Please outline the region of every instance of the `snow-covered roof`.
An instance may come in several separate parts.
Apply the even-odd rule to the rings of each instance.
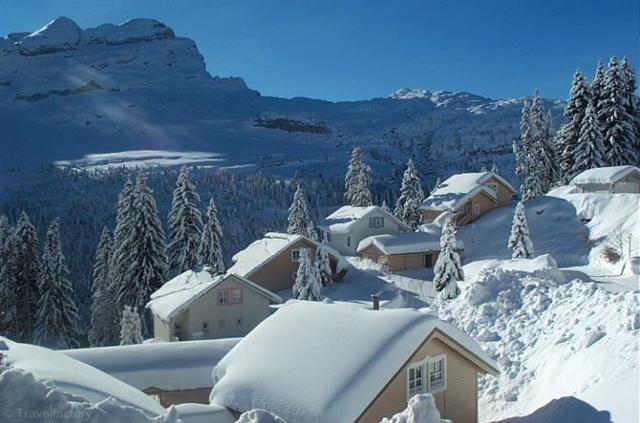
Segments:
[[[231,278],[264,296],[270,299],[273,303],[281,303],[281,298],[272,292],[242,277],[232,273],[228,273],[224,275],[213,276],[207,267],[186,271],[167,282],[159,289],[151,295],[151,300],[148,302],[146,307],[150,309],[154,315],[163,320],[168,321],[189,307],[195,301],[207,292]]]
[[[33,374],[37,379],[53,381],[58,388],[62,391],[81,396],[92,402],[99,402],[111,397],[115,398],[120,404],[136,407],[152,415],[157,416],[166,414],[166,410],[157,402],[145,394],[131,386],[99,370],[68,356],[64,353],[33,345],[17,343],[0,337],[8,345],[8,351],[3,351],[7,356],[7,362],[8,366],[25,370]]]
[[[456,210],[461,206],[470,198],[482,191],[492,198],[496,200],[496,193],[489,187],[485,184],[489,179],[493,177],[515,194],[516,191],[510,184],[497,174],[490,172],[479,172],[477,173],[465,173],[453,175],[439,185],[424,201],[421,208],[431,210]]]
[[[595,184],[612,184],[623,178],[630,173],[635,172],[640,173],[640,169],[637,167],[628,165],[626,166],[600,167],[591,169],[584,171],[573,178],[570,184],[573,185],[594,183]]]
[[[367,217],[371,212],[376,211],[386,216],[400,226],[408,230],[410,229],[392,214],[377,206],[360,207],[350,206],[342,206],[325,218],[322,222],[318,224],[318,228],[335,233],[348,233],[355,224],[362,219]]]
[[[303,236],[299,235],[293,235],[282,233],[271,232],[266,234],[263,238],[255,241],[245,248],[234,255],[232,259],[234,263],[228,270],[227,273],[233,273],[248,278],[255,272],[276,257],[282,252],[300,240],[304,240],[309,243],[317,246],[318,243]],[[325,245],[329,255],[333,257],[337,262],[337,273],[349,266],[340,253]]]
[[[149,343],[134,345],[65,350],[64,354],[98,369],[140,390],[155,388],[165,391],[195,389],[208,387],[212,385],[210,374],[212,370],[224,355],[239,342],[239,338],[157,343]]]
[[[360,252],[368,247],[372,245],[386,255],[419,253],[429,251],[440,251],[440,234],[436,233],[418,232],[402,232],[404,233],[378,235],[365,238],[358,245],[357,251]],[[463,249],[463,242],[458,240],[456,243],[459,249]]]
[[[254,329],[219,362],[213,373],[215,383],[210,398],[212,402],[239,411],[264,407],[288,421],[321,421],[332,422],[355,421],[396,373],[427,338],[437,330],[454,341],[489,372],[497,373],[497,366],[478,344],[461,330],[429,313],[425,310],[405,309],[386,309],[374,311],[365,305],[352,303],[324,303],[293,300],[288,302]]]

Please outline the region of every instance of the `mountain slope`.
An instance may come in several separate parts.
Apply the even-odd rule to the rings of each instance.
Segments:
[[[334,160],[346,161],[347,151],[355,145],[366,145],[371,160],[377,162],[376,170],[385,175],[406,162],[407,155],[415,155],[427,178],[445,176],[454,171],[473,169],[496,161],[508,178],[512,176],[511,140],[517,135],[522,99],[493,100],[470,94],[404,89],[387,98],[338,103],[304,98],[287,99],[263,96],[247,87],[242,79],[213,77],[206,71],[204,61],[193,41],[179,37],[166,25],[150,19],[135,19],[118,26],[109,24],[83,30],[68,18],[59,18],[32,34],[9,34],[9,39],[0,38],[0,119],[5,123],[0,168],[52,161],[81,159],[84,155],[138,150],[195,151],[219,154],[224,166],[247,165],[280,173],[292,173],[301,167],[335,172]],[[547,103],[559,123],[562,104]]]

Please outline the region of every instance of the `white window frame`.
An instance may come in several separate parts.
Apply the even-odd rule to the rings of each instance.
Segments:
[[[380,216],[373,216],[369,217],[369,228],[384,228],[384,217]]]
[[[447,364],[446,353],[435,357],[429,358],[427,363],[428,367],[427,378],[427,382],[425,386],[427,387],[427,392],[432,394],[440,392],[445,391],[447,386]],[[441,371],[442,375],[442,385],[434,388],[431,385],[431,377],[433,366],[438,362],[442,362],[442,367]]]
[[[413,395],[423,393],[429,393],[434,394],[445,391],[447,388],[447,362],[446,353],[435,357],[425,357],[423,360],[409,364],[406,370],[406,387],[407,403]],[[431,375],[433,367],[438,362],[442,362],[442,382],[441,386],[431,388]],[[415,373],[418,369],[421,373],[422,381],[421,389],[411,388],[411,379],[410,377],[412,369]]]
[[[308,250],[310,249],[301,248],[291,249],[291,260],[296,263],[299,262],[300,254],[301,250]],[[296,259],[295,257],[296,253],[298,257]]]
[[[498,184],[494,182],[490,182],[485,184],[485,186],[486,186],[490,189],[495,193],[497,194],[498,190]]]

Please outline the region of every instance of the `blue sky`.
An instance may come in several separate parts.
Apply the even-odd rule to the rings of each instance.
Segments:
[[[119,23],[134,17],[156,18],[168,24],[180,35],[194,39],[205,58],[209,72],[222,76],[240,76],[263,94],[287,97],[303,96],[333,100],[354,100],[385,96],[396,89],[404,87],[466,91],[494,98],[528,95],[537,87],[545,97],[566,98],[573,73],[577,66],[591,76],[598,57],[629,55],[636,69],[639,61],[640,6],[638,0],[387,0],[272,0],[0,0],[0,34],[38,29],[56,16],[68,16],[84,28],[107,22]]]

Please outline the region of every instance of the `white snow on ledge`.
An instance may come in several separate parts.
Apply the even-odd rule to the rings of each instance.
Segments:
[[[133,150],[120,152],[93,154],[86,155],[83,158],[70,160],[62,160],[54,162],[55,166],[62,167],[81,168],[89,170],[105,170],[110,168],[123,167],[129,168],[142,167],[175,166],[192,164],[196,165],[210,164],[222,162],[226,161],[221,154],[209,152],[189,151],[141,150]]]

